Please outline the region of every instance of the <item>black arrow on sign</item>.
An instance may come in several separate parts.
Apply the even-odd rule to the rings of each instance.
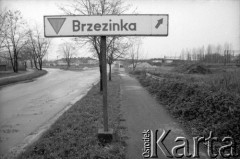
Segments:
[[[155,28],[158,29],[158,28],[163,22],[163,18],[161,19],[159,19],[157,24],[156,24]]]

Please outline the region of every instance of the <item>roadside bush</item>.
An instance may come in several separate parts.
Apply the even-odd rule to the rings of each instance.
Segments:
[[[135,71],[132,70],[128,72],[133,75],[140,75],[145,74],[145,71],[143,70],[133,70]]]
[[[230,136],[234,138],[238,146],[238,152],[240,155],[240,146],[239,148],[240,140],[240,98],[235,92],[227,91],[224,89],[212,89],[212,86],[207,83],[190,82],[189,79],[179,78],[170,78],[164,79],[160,81],[149,78],[143,75],[138,77],[141,84],[146,87],[151,94],[155,95],[160,102],[163,103],[172,115],[184,123],[187,123],[191,128],[190,130],[193,136],[204,135],[208,136],[209,131],[213,131],[215,136],[219,137],[221,139],[226,136]]]
[[[234,92],[240,95],[240,70],[236,71],[235,69],[235,71],[227,72],[214,75],[207,78],[206,82],[210,85],[212,90],[215,91],[219,90],[219,89],[230,92]]]

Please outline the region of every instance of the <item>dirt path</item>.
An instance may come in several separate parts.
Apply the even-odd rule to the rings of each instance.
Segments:
[[[145,130],[150,129],[154,131],[159,129],[158,135],[162,134],[163,129],[167,130],[171,130],[171,131],[164,141],[164,143],[171,153],[171,148],[177,145],[182,144],[182,142],[177,143],[173,141],[178,137],[182,136],[188,138],[190,145],[190,152],[192,152],[192,138],[188,137],[180,126],[171,118],[163,107],[163,106],[159,105],[155,99],[144,89],[136,79],[129,76],[122,70],[121,72],[120,70],[121,82],[122,104],[122,108],[123,116],[126,120],[124,124],[127,128],[127,133],[128,137],[127,144],[128,145],[127,150],[127,159],[138,159],[143,158],[142,153],[143,153],[144,143],[142,139],[144,135],[141,133]],[[158,147],[157,149],[158,158],[162,159],[167,158]],[[207,157],[205,153],[200,152],[201,159],[206,159]],[[177,152],[181,154],[181,151]]]

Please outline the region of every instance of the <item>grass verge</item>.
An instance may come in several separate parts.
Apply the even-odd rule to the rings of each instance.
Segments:
[[[227,144],[222,142],[223,137],[231,136],[235,142],[234,147],[236,145],[234,154],[240,154],[240,128],[239,124],[240,118],[240,97],[238,93],[239,89],[239,85],[240,81],[236,80],[240,78],[238,72],[232,72],[231,75],[227,74],[215,76],[211,76],[211,84],[208,77],[206,80],[201,82],[187,78],[183,76],[176,76],[176,78],[166,78],[162,80],[156,80],[149,77],[145,76],[145,73],[138,72],[137,76],[141,84],[152,94],[157,98],[159,102],[163,104],[170,113],[182,123],[186,127],[188,132],[190,132],[192,136],[203,136],[208,137],[211,130],[215,136],[219,138],[218,142],[214,142],[214,151],[217,151],[222,144],[225,145]],[[231,76],[231,80],[229,79]]]
[[[87,95],[77,102],[67,111],[52,125],[50,129],[43,134],[38,141],[27,147],[26,151],[18,156],[19,159],[28,159],[32,158],[36,159],[41,158],[64,158],[99,159],[121,159],[125,158],[125,142],[122,137],[124,129],[120,125],[121,114],[120,113],[120,79],[118,75],[114,73],[113,77],[113,81],[108,82],[108,101],[109,123],[109,127],[113,128],[115,132],[114,137],[114,141],[110,144],[103,146],[98,142],[97,136],[97,132],[100,127],[102,127],[102,95],[99,91],[99,84],[95,85],[87,94]]]
[[[8,85],[9,84],[15,83],[23,81],[31,80],[38,77],[45,75],[48,72],[45,70],[34,70],[33,72],[29,74],[25,74],[13,77],[5,78],[7,79],[1,79],[0,77],[0,86]]]

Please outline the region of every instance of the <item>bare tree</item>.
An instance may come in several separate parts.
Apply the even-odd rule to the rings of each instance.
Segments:
[[[65,14],[72,15],[96,15],[117,14],[122,14],[129,10],[129,5],[125,6],[122,1],[123,0],[75,0],[71,3],[68,4],[70,5],[59,6],[59,9],[63,11]],[[93,37],[89,36],[90,37],[82,38],[75,38],[76,42],[82,45],[88,45],[90,46],[90,50],[94,51],[99,60],[100,80],[100,90],[101,92],[103,88],[102,85],[102,59],[100,49],[100,37],[96,36]],[[106,40],[108,41],[107,45],[111,45],[110,44],[112,40]],[[108,37],[108,38],[112,39],[115,37]]]
[[[212,54],[213,52],[213,46],[210,44],[208,44],[207,48],[207,52],[206,50],[207,54]]]
[[[200,55],[201,57],[201,61],[203,61],[205,57],[205,49],[203,45],[199,50]]]
[[[186,50],[182,49],[180,54],[180,58],[181,60],[185,60],[185,51]]]
[[[193,48],[192,51],[191,55],[192,53],[192,59],[193,61],[197,61],[197,52],[196,48]]]
[[[36,54],[37,54],[36,51],[36,43],[34,38],[33,37],[32,33],[30,31],[29,33],[29,37],[30,41],[29,39],[29,44],[24,47],[24,51],[25,51],[29,52],[26,54],[30,56],[29,57],[31,64],[31,68],[33,65],[34,63],[34,67],[37,69],[39,69],[38,64],[38,60]]]
[[[215,49],[215,54],[216,58],[215,61],[216,63],[220,63],[221,61],[222,47],[220,44],[218,44]]]
[[[200,47],[196,49],[196,57],[197,59],[195,60],[199,61],[203,61],[204,55],[204,47]]]
[[[28,35],[29,35],[29,39],[31,44],[32,52],[32,58],[34,62],[36,69],[41,70],[42,70],[43,59],[45,55],[46,55],[50,45],[50,40],[46,38],[43,38],[41,34],[37,28],[33,31],[34,30],[29,30]]]
[[[6,14],[6,25],[4,25],[4,37],[5,37],[4,41],[4,45],[7,49],[9,53],[9,55],[11,62],[13,70],[13,71],[17,73],[18,71],[18,60],[21,49],[25,46],[28,42],[26,38],[27,32],[24,27],[25,25],[24,21],[22,19],[21,12],[17,10],[18,11],[13,11],[9,10]]]
[[[190,50],[186,49],[186,56],[188,61],[191,61],[192,59],[191,53]]]
[[[231,62],[231,57],[232,49],[232,45],[231,44],[226,42],[224,45],[224,65],[226,65],[226,64]]]
[[[3,46],[5,38],[6,35],[4,29],[5,31],[6,25],[6,21],[7,13],[6,9],[1,11],[0,12],[0,51],[3,47]]]
[[[222,47],[219,43],[216,47],[216,53],[217,53],[221,54],[222,48]]]
[[[197,49],[193,48],[190,53],[189,49],[183,50],[181,52],[180,58],[183,59],[185,59],[185,55],[187,60],[193,60],[206,62],[213,63],[223,63],[225,66],[228,62],[229,63],[233,62],[233,59],[237,59],[237,55],[235,55],[235,51],[233,51],[232,46],[232,44],[227,42],[223,45],[219,45],[221,44],[215,45],[209,44],[205,50],[204,46],[203,46]]]
[[[31,43],[28,43],[28,44],[24,46],[21,52],[21,58],[26,61],[29,60],[31,65],[31,68],[33,68],[33,55],[32,50]]]
[[[206,49],[205,61],[208,62],[214,62],[215,61],[214,52],[214,45],[210,44],[209,43]]]
[[[73,56],[75,53],[75,48],[72,43],[68,42],[64,42],[66,43],[61,44],[59,49],[60,49],[61,52],[64,58],[67,63],[67,67],[69,68],[71,64],[71,59],[72,61]]]
[[[129,42],[128,44],[127,41],[129,39],[118,38],[120,37],[114,37],[108,46],[107,51],[107,62],[109,66],[109,81],[111,81],[111,77],[112,67],[111,67],[114,61],[118,60],[117,59],[125,57],[130,46]]]
[[[129,54],[132,66],[132,70],[135,71],[136,68],[139,63],[139,61],[141,57],[140,48],[141,44],[142,44],[140,39],[136,41],[133,43],[132,41],[132,43],[129,50]]]
[[[237,57],[236,60],[237,65],[240,65],[240,53],[235,57]]]

